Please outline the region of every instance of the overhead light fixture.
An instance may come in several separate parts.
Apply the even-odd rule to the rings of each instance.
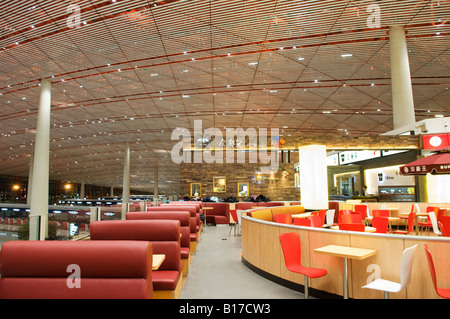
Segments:
[[[247,65],[253,66],[258,64],[258,62],[251,62]]]
[[[305,59],[303,57],[299,57],[298,59],[299,61],[303,61]]]
[[[342,54],[341,57],[343,58],[348,57],[352,57],[352,54],[346,53],[348,54]]]

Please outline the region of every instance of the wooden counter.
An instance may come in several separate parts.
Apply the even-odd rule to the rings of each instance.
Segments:
[[[330,245],[345,246],[376,250],[376,254],[365,259],[356,261],[349,261],[348,274],[348,287],[349,298],[360,299],[383,299],[383,292],[369,289],[361,289],[365,285],[374,279],[374,269],[381,269],[381,278],[400,283],[400,271],[401,259],[404,249],[419,244],[412,271],[412,280],[408,287],[397,293],[392,293],[389,298],[412,299],[439,299],[432,282],[424,249],[425,242],[429,247],[433,256],[438,279],[438,286],[444,288],[450,288],[450,274],[447,270],[450,264],[450,238],[432,236],[392,235],[341,231],[281,224],[259,220],[243,215],[241,221],[242,243],[242,261],[262,271],[267,275],[273,278],[279,278],[282,282],[286,282],[303,285],[304,280],[303,276],[289,271],[286,267],[279,239],[280,233],[296,232],[300,234],[302,253],[302,262],[304,266],[328,269],[328,275],[310,280],[310,295],[314,296],[324,292],[326,296],[343,296],[343,283],[342,260],[336,257],[313,253],[315,249]]]

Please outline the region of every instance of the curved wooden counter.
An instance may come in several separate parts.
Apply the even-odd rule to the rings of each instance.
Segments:
[[[302,262],[304,266],[323,268],[327,269],[328,275],[310,280],[310,296],[320,296],[322,292],[332,295],[343,296],[343,281],[342,258],[318,254],[314,253],[314,249],[329,245],[341,245],[362,248],[373,249],[377,251],[375,255],[363,260],[349,260],[348,271],[348,289],[350,298],[359,299],[383,299],[383,292],[360,288],[372,280],[379,270],[379,277],[396,282],[400,282],[400,269],[402,253],[407,248],[418,243],[418,247],[413,266],[411,283],[399,293],[391,293],[389,298],[414,299],[435,299],[439,298],[434,289],[424,249],[425,242],[429,247],[433,256],[438,280],[438,286],[442,288],[450,288],[450,274],[448,270],[450,263],[450,238],[437,237],[432,235],[426,236],[412,236],[365,233],[323,229],[281,224],[260,220],[243,215],[241,220],[242,244],[242,262],[261,271],[270,277],[280,279],[285,285],[291,283],[303,286],[304,276],[287,271],[279,239],[280,233],[295,232],[300,233],[302,252]]]

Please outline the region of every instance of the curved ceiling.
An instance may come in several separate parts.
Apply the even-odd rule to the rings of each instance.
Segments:
[[[448,87],[450,70],[449,33],[450,1],[423,0],[381,1],[218,0],[162,1],[123,0],[95,1],[13,0],[0,2],[0,174],[27,176],[29,159],[34,147],[40,78],[52,81],[50,180],[80,182],[83,174],[86,182],[106,186],[122,185],[124,142],[131,142],[131,188],[152,191],[156,162],[159,167],[160,193],[179,193],[179,169],[171,160],[171,132],[178,127],[193,130],[194,120],[203,120],[203,127],[231,128],[266,127],[283,128],[283,135],[293,135],[379,134],[392,130],[392,113],[388,30],[390,25],[402,24],[406,29],[417,121],[441,115],[449,116],[450,108]],[[369,12],[367,7],[376,5],[380,10],[380,28],[371,25],[375,11]]]

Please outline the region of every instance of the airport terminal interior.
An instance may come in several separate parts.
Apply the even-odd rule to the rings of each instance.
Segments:
[[[0,299],[283,299],[450,299],[450,0],[357,1],[226,0],[13,0],[0,2]],[[245,308],[245,312],[269,311],[263,303],[260,309]]]

